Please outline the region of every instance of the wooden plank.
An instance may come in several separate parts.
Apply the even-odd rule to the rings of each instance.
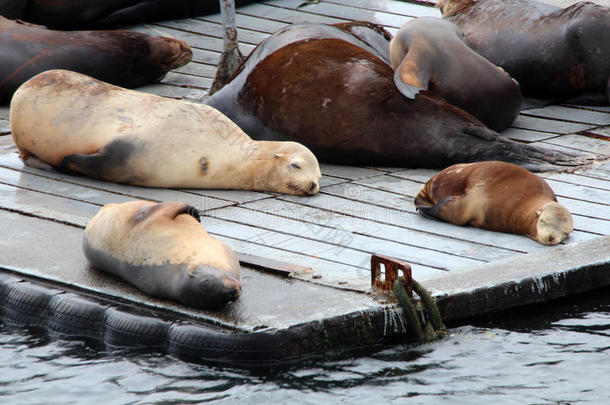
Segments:
[[[532,142],[547,140],[555,137],[559,135],[550,133],[531,130],[515,128],[509,128],[501,132],[501,135],[511,139],[519,141]]]
[[[580,185],[592,188],[598,188],[604,190],[610,190],[610,173],[606,172],[605,174],[609,176],[604,179],[601,179],[590,176],[593,170],[588,170],[584,172],[567,173],[563,172],[549,172],[539,173],[540,176],[545,179],[551,179],[573,184]]]
[[[317,15],[324,16],[339,16],[343,19],[355,21],[360,20],[368,21],[390,27],[397,28],[401,27],[404,23],[413,17],[380,11],[370,10],[363,8],[346,7],[340,4],[334,4],[330,2],[320,2],[318,3],[312,3],[300,8],[299,11],[294,11],[293,13],[305,14],[309,16]],[[298,0],[275,0],[267,4],[279,7],[285,7],[288,9],[294,10],[304,2]],[[438,11],[431,9],[428,15],[441,16]],[[244,7],[242,12],[247,13],[246,8],[252,7],[250,6]],[[269,15],[275,15],[276,11],[271,11]]]
[[[96,214],[99,209],[99,205],[91,204],[59,197],[34,191],[26,190],[16,187],[3,184],[0,184],[0,209],[22,213],[31,216],[45,218],[77,226],[84,227],[90,218]]]
[[[263,212],[250,210],[240,207],[232,207],[211,211],[208,215],[257,227],[268,231],[261,239],[266,244],[310,254],[319,255],[330,251],[337,260],[354,265],[360,264],[349,261],[357,251],[358,260],[362,260],[362,253],[369,255],[376,253],[395,257],[406,260],[407,253],[411,262],[430,267],[445,270],[481,264],[484,260],[469,258],[424,248],[412,244],[408,245],[353,233],[343,227],[329,227],[278,216],[268,215]],[[311,243],[316,243],[309,251]],[[301,250],[301,244],[305,247]]]
[[[510,127],[516,128],[534,130],[542,132],[546,132],[562,134],[566,134],[578,132],[590,129],[596,127],[596,125],[590,124],[571,123],[535,117],[527,116],[520,114]]]
[[[538,247],[537,242],[521,236],[503,233],[484,231],[476,228],[455,226],[444,222],[427,219],[414,211],[411,204],[402,204],[398,207],[387,202],[390,193],[374,190],[368,193],[366,201],[351,200],[341,197],[345,194],[337,185],[336,195],[329,193],[320,194],[303,201],[299,201],[291,196],[277,196],[278,200],[296,202],[306,206],[317,208],[333,213],[339,213],[357,218],[361,218],[381,223],[399,226],[408,229],[419,231],[423,230],[430,234],[449,237],[464,241],[472,241],[482,244],[506,248],[526,252]]]
[[[385,176],[380,176],[357,180],[355,184],[386,191],[403,196],[411,197],[410,202],[419,192],[423,185],[422,183],[393,176],[383,175]],[[361,193],[365,193],[364,189]]]
[[[192,205],[203,211],[231,205],[233,202],[185,192],[168,189],[149,188],[111,183],[80,176],[75,176],[58,172],[49,172],[31,168],[24,165],[14,152],[0,155],[0,167],[12,170],[15,174],[14,186],[22,185],[21,178],[33,181],[28,175],[39,177],[41,182],[47,178],[51,183],[40,183],[45,184],[49,193],[62,187],[72,187],[74,191],[97,190],[108,193],[112,193],[112,199],[108,196],[109,200],[102,203],[111,202],[115,198],[119,200],[124,196],[130,199],[142,199],[154,201],[182,201]],[[71,192],[65,194],[71,196]]]
[[[543,141],[546,143],[567,147],[585,152],[594,153],[607,156],[610,156],[610,142],[605,140],[597,139],[581,135],[577,135],[565,135]]]
[[[562,121],[576,122],[585,124],[604,125],[610,125],[610,114],[602,112],[578,109],[562,106],[553,105],[542,108],[525,110],[522,114],[526,116],[532,116],[544,118],[550,118]]]
[[[9,133],[10,133],[10,120],[0,119],[0,134],[5,135]]]
[[[346,6],[362,8],[375,11],[378,11],[412,17],[422,17],[426,16],[441,17],[440,9],[435,8],[427,5],[417,4],[410,2],[390,0],[329,0],[325,3],[332,3]]]
[[[182,73],[204,77],[208,78],[212,80],[215,76],[217,67],[213,65],[196,62],[191,61],[187,64],[172,71]]]
[[[380,170],[376,169],[352,166],[340,165],[335,165],[324,163],[320,164],[322,175],[327,175],[343,179],[354,180],[360,179],[368,177],[377,176],[383,173],[385,173]]]
[[[244,208],[255,210],[271,215],[294,219],[309,223],[341,229],[357,234],[395,242],[408,246],[415,244],[429,249],[452,253],[456,255],[487,261],[496,260],[518,252],[507,248],[484,245],[468,241],[462,241],[440,235],[432,235],[422,230],[413,230],[402,227],[396,224],[386,224],[352,216],[345,215],[339,212],[331,212],[290,202],[275,200],[260,201],[244,204]]]
[[[200,89],[191,89],[183,87],[175,86],[169,84],[157,83],[136,88],[135,90],[143,92],[176,99],[183,99],[198,100],[204,97],[208,92]],[[209,81],[209,86],[211,86],[212,80]]]
[[[206,90],[210,87],[210,82],[214,78],[208,78],[175,72],[168,72],[162,81],[165,84],[169,84],[182,87],[186,87],[195,89]]]
[[[242,13],[242,8],[240,8],[237,13],[235,19],[238,30],[238,38],[241,34],[241,30],[243,29],[265,33],[273,33],[289,25],[289,23],[271,20],[272,19],[261,18],[248,15]],[[202,21],[213,22],[219,24],[221,23],[221,18],[219,14],[215,15],[211,15],[197,18],[197,20]]]
[[[324,5],[324,9],[330,5],[323,3],[312,4],[295,10],[294,1],[275,0],[267,4],[255,3],[242,7],[237,10],[239,14],[275,21],[294,24],[301,23],[310,23],[333,24],[347,21],[348,17],[344,15],[348,8],[342,7],[342,13],[321,13],[315,11],[319,11],[319,7],[309,7]],[[335,18],[340,15],[343,18]],[[302,4],[302,2],[297,3]]]
[[[180,20],[169,20],[155,23],[154,26],[159,27],[171,28],[205,36],[215,37],[221,39],[223,35],[223,30],[221,24],[218,22],[190,19],[184,19]],[[238,39],[240,44],[245,44],[256,45],[269,36],[270,32],[262,32],[259,30],[250,30],[243,27],[238,27]]]
[[[418,182],[422,185],[439,172],[439,170],[433,169],[404,169],[397,172],[392,173],[391,176],[410,180],[414,182]]]

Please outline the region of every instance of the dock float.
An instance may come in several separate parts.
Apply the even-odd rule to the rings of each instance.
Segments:
[[[569,173],[541,173],[574,218],[575,230],[562,245],[547,248],[523,236],[486,231],[429,220],[416,213],[412,200],[435,170],[321,165],[323,176],[319,195],[308,197],[241,191],[177,189],[155,189],[109,183],[63,173],[44,172],[22,165],[10,134],[8,107],[0,108],[0,318],[3,322],[41,327],[62,338],[90,339],[112,347],[154,348],[189,361],[217,363],[241,367],[270,367],[291,364],[315,357],[375,350],[413,338],[395,296],[371,288],[371,255],[384,255],[410,264],[412,277],[432,293],[447,326],[459,325],[474,317],[526,305],[536,304],[610,285],[610,122],[610,107],[556,105],[524,110],[504,135],[518,141],[561,150],[595,154],[600,158],[589,167]],[[158,201],[181,200],[200,209],[203,227],[238,252],[241,263],[242,296],[219,312],[199,310],[144,295],[127,284],[89,268],[81,250],[83,228],[103,204],[135,199]],[[393,34],[408,19],[426,15],[439,16],[438,10],[426,4],[387,0],[335,0],[303,5],[303,0],[280,0],[255,3],[236,10],[241,52],[246,54],[273,32],[291,23],[367,20],[382,24]],[[197,102],[205,96],[213,78],[222,46],[220,15],[210,16],[125,27],[143,32],[174,36],[188,42],[194,49],[194,61],[168,75],[162,82],[139,89],[154,94]]]

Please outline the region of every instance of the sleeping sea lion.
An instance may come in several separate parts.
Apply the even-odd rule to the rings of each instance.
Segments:
[[[493,63],[503,68],[518,81],[525,96],[552,99],[562,99],[574,103],[597,104],[608,104],[610,99],[610,42],[608,38],[610,31],[610,8],[587,2],[578,3],[564,9],[530,0],[441,0],[439,4],[444,18],[456,24],[463,32],[465,41],[470,47]]]
[[[68,29],[101,27],[134,24],[144,22],[192,17],[209,14],[215,14],[219,12],[219,0],[0,0],[0,15],[13,19],[19,19],[33,23],[40,24],[56,29]],[[238,7],[254,2],[256,0],[234,0]]]
[[[563,241],[573,229],[573,219],[568,210],[557,202],[555,194],[543,179],[518,166],[509,163],[496,161],[489,161],[466,164],[456,164],[445,169],[430,179],[416,196],[414,204],[423,215],[434,217],[459,225],[467,225],[495,231],[523,234],[545,245],[555,245]]]
[[[222,242],[210,236],[201,225],[197,209],[182,202],[155,203],[148,201],[132,201],[122,204],[107,204],[90,220],[84,232],[83,245],[84,254],[93,268],[113,275],[133,285],[138,289],[151,296],[177,301],[189,306],[205,309],[221,309],[227,302],[236,300],[241,293],[240,274],[240,264],[234,252]]]
[[[413,100],[406,99],[395,87],[392,68],[376,55],[375,50],[360,38],[335,26],[322,24],[293,24],[277,32],[260,44],[240,67],[231,81],[205,102],[223,112],[253,138],[261,140],[291,140],[306,144],[322,162],[407,167],[445,167],[453,163],[483,160],[505,160],[523,165],[533,170],[556,169],[560,165],[575,165],[583,162],[569,155],[514,142],[500,136],[469,114],[433,94],[421,94]]]
[[[190,47],[183,41],[172,38],[159,37],[130,31],[82,31],[70,32],[49,30],[43,27],[20,23],[0,17],[0,52],[2,59],[0,66],[0,104],[7,104],[16,89],[25,81],[37,74],[50,69],[67,69],[80,72],[111,83],[125,87],[136,87],[162,79],[169,70],[182,66],[191,60],[192,54]]]
[[[390,44],[390,57],[392,67],[395,71],[394,82],[402,94],[411,99],[422,90],[428,90],[444,98],[450,103],[468,112],[496,131],[501,131],[508,127],[519,114],[522,98],[518,84],[505,72],[472,50],[464,43],[459,28],[451,22],[433,17],[421,17],[409,21],[402,26]]]
[[[210,107],[120,88],[78,73],[61,70],[53,70],[39,74],[22,85],[15,94],[11,103],[10,116],[12,135],[24,162],[28,165],[45,169],[60,168],[103,180],[152,187],[242,189],[279,192],[291,194],[315,194],[319,189],[320,170],[315,156],[304,146],[294,142],[255,142],[224,115]]]

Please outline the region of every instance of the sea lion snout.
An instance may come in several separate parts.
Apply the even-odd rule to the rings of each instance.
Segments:
[[[555,245],[560,243],[573,231],[573,218],[567,209],[558,203],[552,202],[544,205],[540,210],[536,227],[537,232],[535,240],[545,245]]]
[[[190,282],[182,284],[183,288],[180,294],[189,305],[200,308],[213,309],[220,309],[230,302],[238,299],[241,293],[241,286],[240,282],[230,275],[214,268],[202,265],[197,267],[193,272],[189,273]]]

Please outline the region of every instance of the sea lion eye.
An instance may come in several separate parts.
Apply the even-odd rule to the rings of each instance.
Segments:
[[[301,169],[301,166],[299,164],[295,163],[291,163],[290,166],[290,168],[297,169]]]

